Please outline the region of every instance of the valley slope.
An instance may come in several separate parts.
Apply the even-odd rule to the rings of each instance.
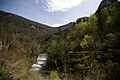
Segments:
[[[2,79],[4,80],[4,77],[7,76],[8,76],[9,80],[10,80],[9,75],[12,75],[14,80],[19,79],[24,79],[28,80],[29,73],[28,72],[31,66],[35,61],[37,56],[43,51],[44,46],[40,45],[52,35],[57,32],[57,28],[50,27],[43,24],[38,23],[27,19],[17,15],[5,12],[4,11],[0,11],[0,47],[1,45],[0,54],[0,69],[3,71],[0,71],[2,75],[2,77],[0,77],[0,80]],[[6,74],[4,74],[4,70],[5,71],[7,70]]]

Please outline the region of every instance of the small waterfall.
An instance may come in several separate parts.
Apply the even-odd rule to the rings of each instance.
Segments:
[[[30,70],[33,71],[37,71],[41,70],[42,67],[46,65],[47,55],[48,54],[43,53],[45,54],[39,54],[37,60],[36,64],[33,64]]]

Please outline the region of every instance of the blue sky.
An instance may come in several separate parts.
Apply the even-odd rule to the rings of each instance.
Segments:
[[[0,0],[0,10],[1,10],[12,13],[22,16],[31,20],[33,20],[37,22],[45,24],[50,26],[57,27],[61,25],[63,25],[76,20],[77,19],[81,17],[88,16],[92,15],[97,9],[99,5],[102,0]]]

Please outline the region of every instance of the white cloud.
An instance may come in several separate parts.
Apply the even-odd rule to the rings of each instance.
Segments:
[[[64,25],[62,24],[53,24],[49,26],[53,27],[58,27]]]
[[[61,22],[63,23],[51,24],[50,24],[42,22],[43,24],[53,27],[58,27],[66,24],[70,22],[72,22],[67,19],[65,19]]]
[[[39,2],[40,1],[36,0],[37,5]]]
[[[60,23],[49,25],[53,27],[58,27],[66,24],[70,22],[68,19],[64,19],[62,23]]]
[[[41,22],[42,24],[47,25],[53,27],[58,27],[63,25],[65,24],[60,23],[54,24],[50,24],[43,22]]]
[[[43,1],[46,7],[46,10],[50,12],[64,11],[68,11],[68,10],[81,4],[83,0],[45,0]]]

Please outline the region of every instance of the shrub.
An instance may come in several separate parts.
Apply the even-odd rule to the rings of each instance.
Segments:
[[[53,70],[55,71],[51,71],[50,76],[51,80],[60,80],[60,76],[58,72],[59,71]]]
[[[7,68],[3,67],[0,67],[0,80],[12,80],[12,77],[10,72]]]

